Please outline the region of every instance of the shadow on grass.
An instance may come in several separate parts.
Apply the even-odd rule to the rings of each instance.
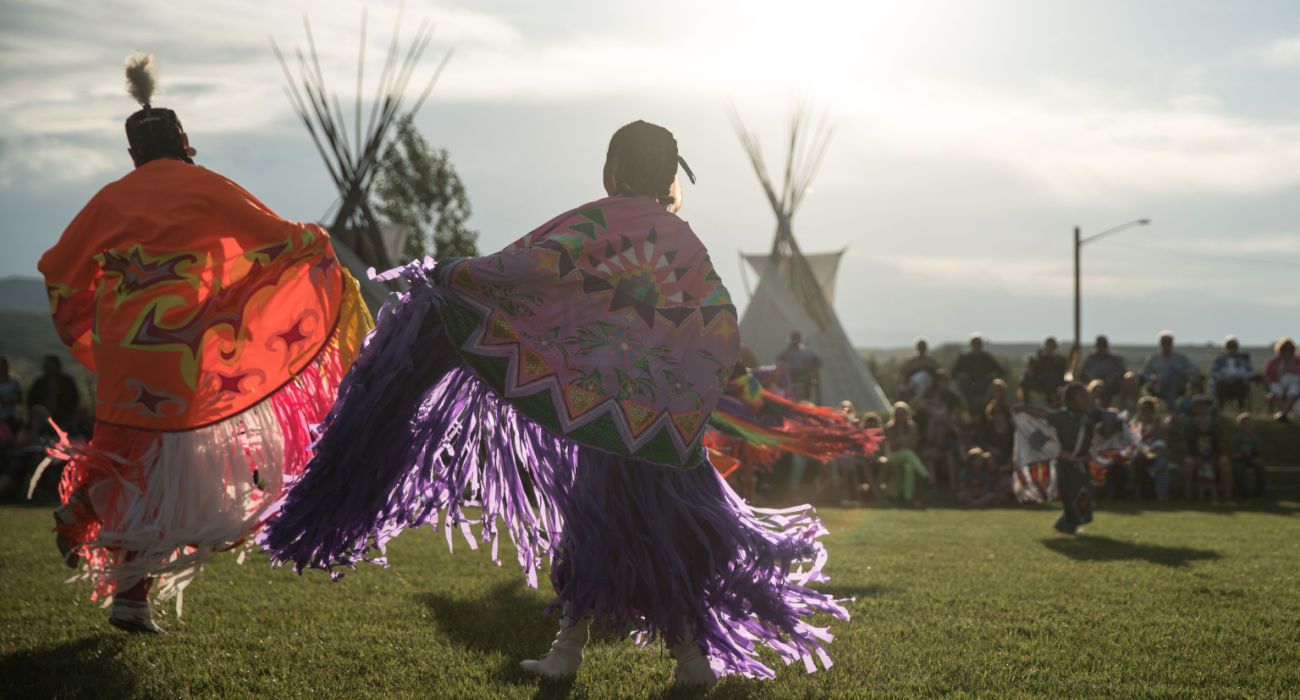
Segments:
[[[1045,547],[1078,561],[1143,561],[1173,568],[1184,567],[1196,560],[1217,560],[1222,557],[1217,551],[1189,548],[1133,543],[1102,536],[1081,535],[1074,538],[1058,537],[1041,540]]]
[[[1151,512],[1193,512],[1217,515],[1235,515],[1241,513],[1256,513],[1294,517],[1300,517],[1300,502],[1287,498],[1238,499],[1232,505],[1222,504],[1218,505],[1202,502],[1190,502],[1179,500],[1170,502],[1101,500],[1096,503],[1097,512],[1125,516],[1136,516]]]
[[[459,644],[473,650],[502,654],[507,659],[497,668],[496,676],[503,681],[515,683],[536,682],[538,678],[522,671],[518,666],[519,660],[536,657],[548,649],[558,626],[557,619],[544,613],[545,606],[519,582],[500,583],[483,596],[471,599],[457,598],[435,592],[424,593],[417,596],[435,617],[443,630]],[[560,681],[543,680],[535,698],[562,698],[568,696],[573,684],[572,680]]]
[[[82,698],[126,697],[134,694],[136,683],[134,676],[124,668],[117,658],[125,642],[121,637],[98,635],[68,642],[44,649],[16,652],[0,657],[0,683],[7,697],[57,697]]]

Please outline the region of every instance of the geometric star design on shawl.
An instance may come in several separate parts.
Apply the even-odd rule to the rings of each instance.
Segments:
[[[290,329],[273,335],[278,338],[284,343],[286,353],[292,353],[293,346],[310,339],[310,335],[302,331],[303,319],[298,319]]]
[[[1052,439],[1039,428],[1035,427],[1033,432],[1027,438],[1029,444],[1035,452],[1040,452]]]
[[[223,375],[215,372],[214,375],[218,381],[218,391],[222,393],[242,393],[241,382],[251,374],[247,372],[234,375]]]
[[[621,235],[617,241],[606,241],[604,250],[587,252],[587,262],[596,274],[583,271],[583,291],[591,295],[611,293],[610,313],[630,308],[650,329],[654,327],[656,313],[663,311],[662,306],[669,309],[693,302],[698,298],[688,290],[691,283],[686,277],[691,270],[690,266],[673,266],[678,252],[659,245],[658,232],[652,228],[640,245]],[[683,314],[662,314],[677,326],[696,309],[688,307]]]
[[[128,347],[181,352],[181,374],[187,386],[195,388],[197,361],[205,335],[220,326],[227,326],[237,334],[243,327],[247,304],[261,289],[277,286],[281,273],[281,269],[267,270],[259,261],[255,261],[244,279],[209,296],[189,318],[176,325],[168,325],[162,320],[163,313],[156,302],[146,309],[125,342]]]
[[[328,253],[320,255],[320,256],[317,262],[313,264],[312,268],[319,271],[324,274],[327,274],[331,269],[337,265],[337,261],[333,255]]]
[[[266,262],[273,262],[283,253],[290,248],[291,244],[289,241],[284,241],[252,251],[251,255],[260,255],[266,257]]]
[[[111,250],[105,250],[100,254],[101,268],[106,275],[115,275],[120,278],[115,288],[115,292],[119,301],[139,291],[158,284],[169,282],[184,281],[191,278],[183,273],[183,268],[198,261],[198,256],[190,253],[184,253],[168,256],[151,256],[143,252],[142,246],[136,245],[131,247],[128,253]]]
[[[185,402],[179,398],[160,391],[155,391],[140,381],[132,379],[126,382],[128,388],[134,388],[138,390],[136,396],[124,405],[129,406],[135,406],[143,409],[153,416],[163,415],[159,407],[168,402],[174,402],[183,408]]]
[[[601,208],[593,208],[576,212],[576,214],[587,220],[572,224],[564,231],[550,231],[545,234],[545,240],[535,243],[537,247],[557,252],[556,270],[558,277],[562,279],[570,274],[576,267],[576,262],[587,242],[596,240],[599,232],[607,228],[605,214]]]

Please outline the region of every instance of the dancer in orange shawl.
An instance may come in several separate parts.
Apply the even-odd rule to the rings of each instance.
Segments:
[[[149,589],[160,599],[175,598],[179,614],[182,590],[213,553],[238,546],[259,525],[291,476],[305,465],[312,426],[322,421],[371,323],[357,284],[337,262],[325,230],[283,220],[233,181],[192,163],[195,152],[174,112],[149,105],[154,81],[150,55],[128,58],[127,75],[132,95],[144,106],[125,122],[135,170],[99,191],[38,264],[48,286],[55,326],[72,353],[96,375],[95,426],[90,444],[60,443],[53,455],[68,459],[60,487],[62,505],[55,514],[60,552],[95,585],[93,597],[111,601],[110,624],[131,631],[160,632],[150,614]]]

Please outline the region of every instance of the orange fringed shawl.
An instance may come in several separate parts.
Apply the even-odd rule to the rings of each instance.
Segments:
[[[101,189],[38,264],[47,284],[56,328],[75,356],[96,374],[96,419],[121,426],[162,431],[190,430],[220,421],[251,407],[290,381],[320,353],[337,325],[346,278],[321,227],[285,221],[233,181],[205,168],[173,160],[156,160]]]

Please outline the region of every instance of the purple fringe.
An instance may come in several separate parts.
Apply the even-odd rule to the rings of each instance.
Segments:
[[[435,308],[438,291],[418,267],[408,268],[412,292],[385,305],[375,332],[342,385],[313,458],[258,540],[277,562],[332,571],[364,561],[384,564],[385,544],[405,528],[442,523],[450,547],[457,528],[472,548],[488,543],[497,562],[498,522],[504,520],[530,586],[536,587],[543,559],[551,558],[551,579],[557,594],[550,607],[573,617],[591,615],[603,625],[674,643],[690,635],[703,648],[716,673],[771,678],[775,673],[758,659],[757,647],[769,646],[788,664],[799,659],[809,672],[831,663],[823,645],[833,638],[826,628],[814,627],[803,619],[818,612],[849,619],[840,602],[805,585],[822,580],[826,551],[817,538],[826,532],[809,506],[773,511],[748,507],[710,466],[684,471],[605,453],[555,435],[515,410],[470,370],[449,343]],[[482,530],[476,539],[470,528],[474,520]],[[465,509],[481,508],[473,518]]]

